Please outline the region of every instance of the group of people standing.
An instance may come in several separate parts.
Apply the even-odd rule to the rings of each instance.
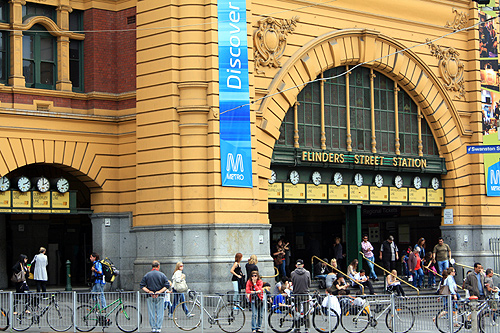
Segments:
[[[16,289],[16,293],[21,293],[29,291],[29,287],[27,283],[27,280],[31,272],[33,274],[33,278],[36,282],[37,292],[41,291],[46,292],[46,284],[48,280],[47,267],[48,263],[48,259],[46,255],[46,250],[44,247],[40,247],[39,252],[32,260],[30,265],[28,265],[28,258],[26,254],[21,254],[18,261],[12,268],[13,274],[11,280],[15,283]]]

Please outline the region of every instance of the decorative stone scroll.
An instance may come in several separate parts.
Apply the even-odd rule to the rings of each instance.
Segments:
[[[264,71],[258,69],[260,67],[266,67],[277,68],[281,66],[279,59],[281,58],[285,50],[287,43],[286,39],[287,35],[293,33],[299,19],[300,17],[296,16],[291,19],[275,19],[271,17],[264,18],[258,21],[258,28],[254,33],[254,47],[255,49],[254,56],[257,74],[264,74]]]
[[[465,100],[464,71],[464,63],[459,58],[459,52],[452,47],[446,48],[436,45],[427,39],[427,43],[431,50],[431,54],[439,60],[438,66],[441,78],[443,79],[445,86],[448,90],[458,92],[455,98],[459,99],[463,97]]]
[[[449,22],[448,20],[445,26],[447,28],[451,28],[455,31],[462,29],[466,26],[469,16],[468,14],[462,12],[458,12],[458,10],[454,8],[453,7],[451,11],[455,13],[455,17],[453,21],[454,22]]]

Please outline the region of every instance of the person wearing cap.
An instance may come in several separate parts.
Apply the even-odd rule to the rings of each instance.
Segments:
[[[298,259],[296,262],[296,268],[291,274],[291,279],[293,287],[293,295],[295,295],[297,301],[295,305],[303,304],[304,308],[304,313],[308,312],[309,305],[308,298],[309,289],[311,284],[311,279],[310,272],[304,268],[304,263],[302,259]],[[308,330],[309,322],[308,320],[305,321],[306,333]],[[298,329],[300,324],[301,323],[295,323],[295,327]],[[300,313],[300,308],[298,310]]]
[[[394,237],[391,235],[382,243],[379,255],[380,260],[382,260],[383,266],[386,270],[391,271],[396,268],[396,262],[399,258],[398,249],[394,241]]]

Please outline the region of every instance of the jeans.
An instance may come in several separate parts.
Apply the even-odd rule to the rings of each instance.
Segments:
[[[106,306],[106,301],[104,295],[104,286],[106,285],[99,283],[95,283],[92,288],[91,292],[96,293],[100,293],[100,297],[101,309],[104,309]]]
[[[413,286],[418,287],[424,286],[423,285],[424,274],[422,268],[418,268],[420,269],[416,270],[412,273],[413,277]]]
[[[251,321],[251,327],[252,331],[257,329],[261,329],[262,323],[263,312],[263,308],[264,306],[262,302],[258,303],[252,302],[251,305],[252,316]]]
[[[239,281],[232,281],[233,286],[234,296],[233,300],[235,304],[239,304],[239,295],[240,291],[239,286]]]
[[[428,272],[428,285],[431,286],[436,284],[436,281],[435,276],[432,272]]]
[[[164,297],[147,297],[147,304],[149,316],[149,322],[152,330],[159,330],[162,328],[164,312]]]
[[[286,263],[284,259],[281,264],[277,265],[279,266],[277,267],[282,277],[286,277],[287,276],[285,267],[286,265]]]
[[[173,300],[172,305],[170,309],[170,314],[173,314],[173,312],[178,304],[184,302],[185,300],[184,294],[183,293],[179,293],[174,289],[172,289]],[[188,314],[189,312],[185,304],[183,304],[183,308],[185,313]]]
[[[373,279],[378,279],[377,275],[376,274],[374,269],[374,265],[373,263],[375,260],[374,256],[370,257],[365,257],[370,260],[366,260],[366,262],[369,268],[369,277]]]
[[[447,260],[443,261],[437,261],[438,267],[438,274],[439,272],[442,276],[443,269],[444,270],[449,268],[449,261]]]

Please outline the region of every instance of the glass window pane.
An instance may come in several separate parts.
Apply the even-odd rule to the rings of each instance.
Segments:
[[[70,81],[71,81],[74,88],[79,88],[80,86],[80,65],[78,61],[70,61]]]
[[[6,80],[6,76],[7,76],[6,72],[6,68],[4,60],[4,54],[0,52],[0,81],[5,82]]]
[[[79,59],[80,57],[80,42],[78,41],[70,41],[69,48],[69,53],[70,59]]]
[[[34,82],[34,63],[33,61],[25,60],[23,62],[23,74],[25,78],[26,83],[33,84]]]
[[[54,65],[55,64],[42,62],[40,65],[41,69],[40,78],[40,82],[41,84],[52,85],[54,84]]]
[[[33,49],[33,44],[34,36],[29,35],[25,35],[22,39],[23,43],[23,58],[26,59],[32,59],[34,58]]]
[[[54,39],[52,38],[41,38],[40,41],[40,46],[41,60],[48,61],[54,61]]]

